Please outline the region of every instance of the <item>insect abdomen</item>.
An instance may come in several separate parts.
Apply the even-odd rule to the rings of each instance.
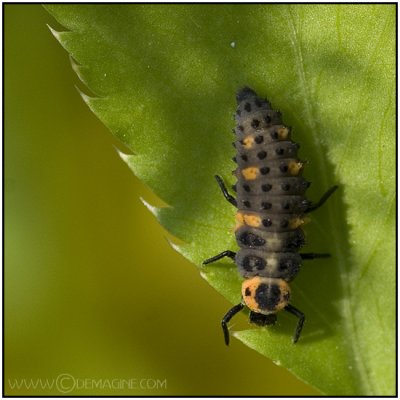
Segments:
[[[303,214],[310,204],[304,195],[310,183],[302,177],[303,164],[297,157],[298,145],[290,140],[290,129],[282,124],[280,113],[271,109],[270,102],[259,98],[252,90],[245,88],[237,94],[238,104],[236,115],[237,125],[235,131],[237,138],[235,145],[237,152],[235,157],[238,167],[235,172],[238,181],[234,187],[238,208],[235,232],[237,243],[241,249],[237,254],[235,260],[242,276],[246,278],[257,276],[283,279],[289,281],[297,274],[301,265],[301,259],[297,252],[304,243],[304,235],[300,227],[307,221]]]

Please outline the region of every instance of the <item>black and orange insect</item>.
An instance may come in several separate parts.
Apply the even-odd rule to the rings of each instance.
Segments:
[[[242,284],[242,301],[227,312],[221,321],[226,345],[229,345],[229,331],[227,325],[231,318],[246,306],[250,309],[249,322],[262,326],[274,324],[277,319],[277,312],[284,310],[297,317],[298,321],[293,338],[294,343],[298,342],[306,315],[290,303],[290,288],[288,283],[297,275],[304,260],[329,257],[329,254],[297,253],[306,241],[301,226],[308,222],[307,214],[319,208],[336,191],[337,185],[331,188],[314,204],[304,196],[310,184],[302,175],[304,163],[297,158],[298,144],[291,140],[291,129],[282,123],[280,112],[273,110],[268,100],[262,99],[250,88],[245,87],[238,91],[236,98],[238,105],[235,117],[237,124],[235,130],[236,140],[233,144],[237,152],[233,160],[238,166],[234,173],[238,181],[232,188],[237,193],[236,198],[229,194],[223,181],[219,176],[215,177],[225,198],[237,208],[235,234],[239,249],[237,253],[227,250],[207,260],[202,264],[209,264],[227,256],[234,260],[244,280]]]

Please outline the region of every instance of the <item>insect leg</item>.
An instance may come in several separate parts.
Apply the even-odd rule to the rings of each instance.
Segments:
[[[234,315],[241,311],[244,307],[244,306],[241,302],[233,307],[226,313],[221,322],[222,327],[224,335],[225,343],[228,347],[230,339],[229,334],[229,330],[227,325],[228,323]]]
[[[325,192],[317,203],[313,204],[310,205],[305,212],[309,212],[314,211],[324,204],[329,197],[335,192],[338,187],[337,185],[336,185],[332,187],[326,192]]]
[[[225,251],[217,255],[203,261],[203,265],[204,265],[215,262],[216,261],[224,257],[228,257],[232,259],[234,259],[236,255],[236,253],[232,251],[228,250]]]
[[[293,343],[297,342],[300,336],[303,326],[305,319],[305,314],[293,306],[289,304],[287,305],[286,305],[284,309],[298,318],[298,322],[292,339]]]
[[[231,195],[229,194],[225,185],[221,177],[217,175],[215,175],[215,179],[216,179],[219,186],[226,200],[236,207],[237,207],[237,203],[235,198]]]
[[[300,253],[301,258],[305,260],[310,259],[323,258],[327,258],[331,257],[331,255],[327,253],[317,254],[319,253]]]

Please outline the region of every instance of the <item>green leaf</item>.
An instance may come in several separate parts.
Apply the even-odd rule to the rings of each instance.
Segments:
[[[237,248],[232,233],[234,210],[222,197],[213,177],[218,172],[232,185],[232,115],[235,108],[234,93],[240,86],[248,85],[270,100],[275,108],[282,111],[285,123],[293,126],[293,139],[301,144],[300,157],[309,161],[305,174],[313,183],[308,198],[315,200],[334,183],[341,187],[324,207],[312,215],[313,222],[307,227],[308,251],[329,252],[334,256],[328,261],[309,261],[292,285],[293,304],[305,312],[307,319],[303,334],[297,345],[290,344],[296,322],[292,316],[281,314],[277,326],[236,331],[235,336],[252,348],[290,370],[297,376],[328,395],[395,395],[395,53],[396,9],[395,5],[134,5],[46,5],[49,12],[69,31],[53,33],[72,57],[75,70],[94,96],[82,96],[91,109],[135,155],[122,155],[129,166],[169,207],[152,210],[166,229],[184,242],[177,250],[199,267],[202,276],[232,303],[240,301],[240,279],[233,265],[226,260],[203,268],[201,261],[224,250]]]

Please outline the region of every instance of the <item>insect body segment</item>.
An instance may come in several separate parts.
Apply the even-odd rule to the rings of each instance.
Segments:
[[[205,261],[204,264],[214,262],[226,256],[233,258],[238,267],[239,272],[245,279],[242,286],[242,302],[231,309],[222,320],[225,342],[229,344],[229,333],[227,324],[232,317],[246,306],[250,309],[250,322],[263,326],[275,323],[276,313],[284,309],[298,318],[298,323],[293,339],[294,343],[298,340],[304,321],[304,314],[290,304],[290,289],[288,284],[299,272],[303,259],[323,258],[330,255],[310,253],[298,254],[299,249],[305,244],[304,234],[301,228],[309,220],[306,213],[319,208],[338,187],[331,188],[316,204],[311,203],[304,195],[310,184],[302,175],[304,164],[297,156],[299,145],[291,140],[291,130],[282,123],[281,114],[273,110],[269,102],[260,98],[251,88],[242,88],[237,94],[238,107],[236,112],[235,145],[237,153],[233,160],[237,163],[237,168],[234,172],[238,182],[232,187],[236,194],[236,198],[229,194],[221,178],[217,176],[217,181],[226,199],[233,205],[237,207],[235,233],[237,243],[240,248],[237,253],[228,250]]]

